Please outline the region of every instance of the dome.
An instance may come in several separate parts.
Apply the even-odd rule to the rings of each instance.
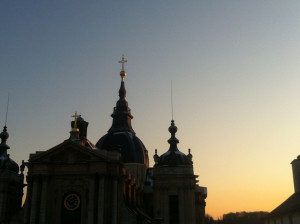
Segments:
[[[19,172],[19,168],[18,164],[7,156],[3,155],[1,155],[0,158],[0,170],[7,170],[17,173]]]
[[[180,152],[178,148],[177,147],[177,143],[178,145],[179,141],[175,136],[176,131],[177,133],[177,128],[175,125],[174,120],[171,120],[171,125],[168,130],[171,134],[171,138],[167,141],[170,145],[170,147],[168,151],[160,156],[157,155],[157,149],[155,152],[154,159],[156,164],[154,165],[163,166],[191,166],[192,164],[192,156],[190,153],[190,149],[188,155],[183,154],[185,153]]]
[[[182,166],[191,164],[189,162],[188,156],[178,150],[176,151],[168,151],[159,157],[158,162],[159,165],[166,166]]]
[[[96,146],[100,149],[113,150],[120,149],[121,151],[122,159],[124,163],[135,163],[146,164],[147,168],[149,166],[148,155],[147,151],[144,145],[140,139],[133,133],[125,131],[121,132],[115,132],[109,133],[105,135],[97,142]]]

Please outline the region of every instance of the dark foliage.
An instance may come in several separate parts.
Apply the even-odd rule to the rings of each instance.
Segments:
[[[264,222],[264,220],[263,220],[267,215],[269,213],[265,212],[238,212],[236,213],[230,213],[223,215],[223,224],[263,224]]]
[[[238,212],[236,213],[232,213],[224,214],[223,216],[223,220],[214,220],[210,215],[206,215],[205,220],[205,224],[263,224],[264,222],[264,218],[270,213],[266,212]]]
[[[215,222],[215,221],[212,216],[211,216],[208,214],[206,214],[205,219],[205,224],[214,224]]]

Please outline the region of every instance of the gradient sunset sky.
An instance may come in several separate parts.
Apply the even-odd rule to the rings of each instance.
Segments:
[[[134,116],[132,122],[133,128],[148,150],[152,166],[154,150],[160,155],[168,150],[169,127],[171,118],[171,79],[173,83],[174,119],[178,128],[177,137],[180,141],[179,149],[186,154],[189,147],[193,156],[195,174],[199,175],[199,184],[208,188],[206,212],[216,218],[225,213],[240,211],[271,211],[293,193],[292,169],[290,163],[300,153],[300,1],[265,0],[192,1],[173,0],[87,1],[69,0],[35,1],[1,0],[0,5],[0,103],[0,124],[4,127],[7,97],[9,92],[10,100],[7,125],[10,136],[8,143],[10,156],[20,164],[22,160],[28,160],[30,153],[46,150],[60,143],[69,137],[71,116],[77,110],[89,124],[88,137],[94,144],[108,131],[112,121],[110,116],[118,98],[121,65],[117,63],[123,53],[128,60],[125,69],[127,73],[126,82],[127,100]]]

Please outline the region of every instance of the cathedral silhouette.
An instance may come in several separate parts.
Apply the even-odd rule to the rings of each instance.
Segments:
[[[122,68],[120,73],[121,83],[118,100],[112,114],[112,126],[105,135],[101,137],[95,145],[88,140],[87,135],[88,122],[75,113],[71,126],[70,137],[62,143],[44,151],[38,151],[29,155],[29,160],[19,166],[9,155],[7,141],[9,137],[6,125],[0,135],[1,140],[0,149],[0,223],[19,224],[135,224],[157,223],[166,224],[204,224],[207,189],[198,185],[197,175],[194,175],[192,155],[189,149],[187,156],[176,147],[179,141],[176,137],[177,128],[173,119],[168,130],[171,136],[168,142],[170,146],[160,157],[155,149],[154,167],[149,167],[148,151],[133,129],[131,123],[133,116],[126,100],[125,77],[124,63],[128,61],[122,56]],[[22,206],[22,198],[25,185],[27,189],[25,201]],[[27,175],[23,172],[27,168]],[[23,184],[25,177],[27,184]]]

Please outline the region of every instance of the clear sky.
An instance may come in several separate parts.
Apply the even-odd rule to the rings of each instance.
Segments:
[[[290,162],[298,156],[300,147],[300,67],[299,61],[300,49],[300,1],[263,0],[239,1],[184,1],[180,0],[148,1],[135,0],[129,1],[85,1],[71,0],[35,1],[1,0],[0,5],[0,116],[0,121],[4,126],[7,97],[10,93],[10,101],[7,126],[10,134],[8,141],[11,157],[19,163],[29,158],[29,153],[48,149],[60,143],[69,137],[71,116],[76,110],[89,122],[88,137],[94,143],[107,132],[111,124],[111,114],[117,100],[120,83],[119,73],[121,66],[117,63],[123,52],[128,60],[126,67],[126,78],[127,98],[134,117],[132,123],[134,130],[147,147],[152,165],[154,150],[158,149],[159,156],[168,149],[169,128],[171,117],[170,83],[173,82],[174,117],[178,129],[177,136],[180,140],[179,149],[186,154],[189,147],[193,155],[195,173],[199,175],[199,184],[208,188],[208,194],[206,212],[216,218],[227,212],[264,210],[271,211],[293,193],[292,172]]]

